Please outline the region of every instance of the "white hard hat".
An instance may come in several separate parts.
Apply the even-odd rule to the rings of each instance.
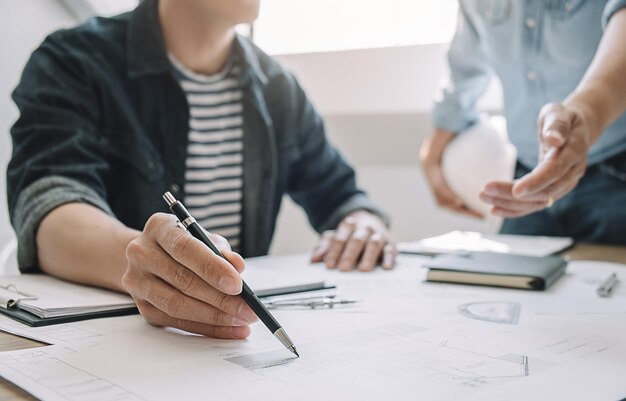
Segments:
[[[482,116],[478,122],[460,134],[447,145],[443,155],[442,166],[444,177],[452,190],[459,195],[468,207],[482,214],[489,220],[493,220],[494,216],[490,212],[492,206],[480,200],[479,196],[486,184],[492,181],[513,181],[517,154],[515,147],[509,141],[506,132],[506,124],[503,117],[492,117]]]

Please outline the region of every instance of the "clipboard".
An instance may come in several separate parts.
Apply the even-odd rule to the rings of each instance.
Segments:
[[[27,274],[14,276],[0,276],[0,281],[9,284],[0,284],[0,313],[29,326],[36,327],[99,318],[121,316],[139,313],[138,309],[129,296],[101,289],[70,283],[43,274]]]
[[[116,293],[106,290],[71,283],[43,274],[25,274],[16,276],[0,276],[0,313],[32,327],[51,325],[98,318],[123,316],[139,313],[138,309],[129,296]],[[256,294],[260,298],[265,299],[278,296],[329,290],[336,289],[335,285],[319,282],[259,290]],[[81,303],[84,299],[88,299],[100,296],[100,301],[109,300],[108,306],[101,302],[96,302],[89,304]],[[31,312],[34,303],[39,303],[41,308],[37,310],[38,314]],[[118,300],[115,305],[109,303]],[[74,293],[74,297],[67,296]],[[76,310],[72,307],[81,307]]]
[[[111,311],[93,312],[82,314],[55,317],[41,318],[29,312],[16,308],[4,309],[6,308],[0,308],[0,313],[29,326],[34,327],[38,327],[50,325],[59,324],[85,320],[101,318],[122,316],[138,314],[139,312],[136,307]]]

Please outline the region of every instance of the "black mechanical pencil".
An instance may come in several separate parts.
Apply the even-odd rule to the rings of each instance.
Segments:
[[[241,296],[259,318],[273,334],[286,348],[299,357],[299,355],[293,343],[285,331],[269,311],[244,281],[243,283]],[[217,255],[226,259],[222,254],[206,235],[204,231],[190,214],[182,203],[176,199],[170,192],[166,192],[163,196],[169,207],[186,229],[196,238],[201,241],[206,245]]]

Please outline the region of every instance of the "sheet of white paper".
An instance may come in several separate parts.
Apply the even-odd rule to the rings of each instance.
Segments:
[[[482,251],[504,253],[509,253],[532,256],[547,256],[561,251],[571,246],[574,241],[570,238],[492,234],[484,234],[476,232],[460,231],[454,231],[442,235],[421,240],[401,243],[397,246],[400,252],[434,254],[464,251]]]
[[[237,400],[244,398],[318,400],[322,397],[333,400],[357,399],[378,400],[387,397],[399,400],[462,398],[537,376],[555,378],[551,371],[557,369],[556,378],[569,374],[568,365],[583,360],[588,377],[581,387],[603,378],[606,358],[612,361],[610,368],[626,373],[626,355],[623,334],[612,329],[624,329],[624,323],[615,322],[607,316],[594,316],[590,325],[580,325],[569,318],[534,317],[525,324],[508,326],[465,319],[457,315],[444,317],[439,315],[406,316],[378,314],[355,315],[349,320],[335,310],[315,311],[315,327],[306,326],[313,319],[296,313],[281,313],[278,317],[298,344],[302,357],[296,360],[257,324],[249,341],[223,341],[185,335],[147,326],[136,332],[96,337],[84,342],[0,354],[0,374],[41,398],[49,399],[51,394],[62,395],[63,399],[90,400],[111,399],[113,395],[122,399],[170,400],[175,398]],[[527,391],[528,399],[535,397],[559,398],[558,388],[546,394]],[[615,382],[608,386],[611,394],[624,387],[623,382]],[[598,327],[612,330],[597,333]]]
[[[16,321],[4,315],[0,315],[0,330],[6,332],[48,344],[63,344],[90,339],[94,337],[112,334],[137,331],[141,327],[149,324],[139,315],[94,319],[46,326],[35,327],[31,327]]]
[[[284,255],[286,256],[259,257],[246,260],[246,268],[242,274],[242,277],[250,287],[255,291],[306,284],[324,281],[328,277],[320,267],[322,266],[309,264],[305,255]]]
[[[362,301],[353,306],[316,310],[276,310],[275,315],[296,343],[302,357],[295,360],[262,325],[256,324],[248,341],[221,341],[152,327],[132,317],[110,319],[128,319],[125,333],[96,329],[100,334],[54,346],[0,354],[0,374],[43,399],[105,400],[114,395],[120,399],[230,399],[373,400],[392,398],[400,400],[465,398],[504,399],[509,387],[524,394],[524,399],[559,399],[563,389],[549,383],[565,384],[571,374],[581,379],[567,384],[570,399],[588,399],[590,383],[603,383],[593,394],[599,398],[617,398],[614,394],[626,393],[626,384],[615,377],[626,377],[626,325],[623,288],[618,287],[612,298],[598,299],[594,289],[610,272],[617,271],[619,276],[626,276],[626,266],[591,262],[572,262],[565,277],[546,293],[515,290],[423,283],[422,258],[402,257],[394,272],[376,271],[369,274],[343,273],[307,264],[305,255],[280,258],[262,258],[248,261],[248,271],[269,276],[303,274],[336,282],[340,293]],[[520,306],[516,323],[499,323],[470,317],[460,312],[459,306],[478,302],[515,303]],[[486,307],[478,310],[487,313],[492,310],[500,317],[501,309]]]

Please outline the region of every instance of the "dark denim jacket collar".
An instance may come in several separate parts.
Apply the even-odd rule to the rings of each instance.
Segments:
[[[130,78],[136,78],[148,75],[164,73],[171,71],[171,65],[167,55],[157,10],[158,0],[143,0],[131,14],[129,23],[128,38],[128,73]],[[246,84],[248,79],[252,77],[261,84],[266,85],[269,80],[261,67],[257,56],[252,45],[246,40],[236,35],[233,49],[243,62],[242,84]]]

